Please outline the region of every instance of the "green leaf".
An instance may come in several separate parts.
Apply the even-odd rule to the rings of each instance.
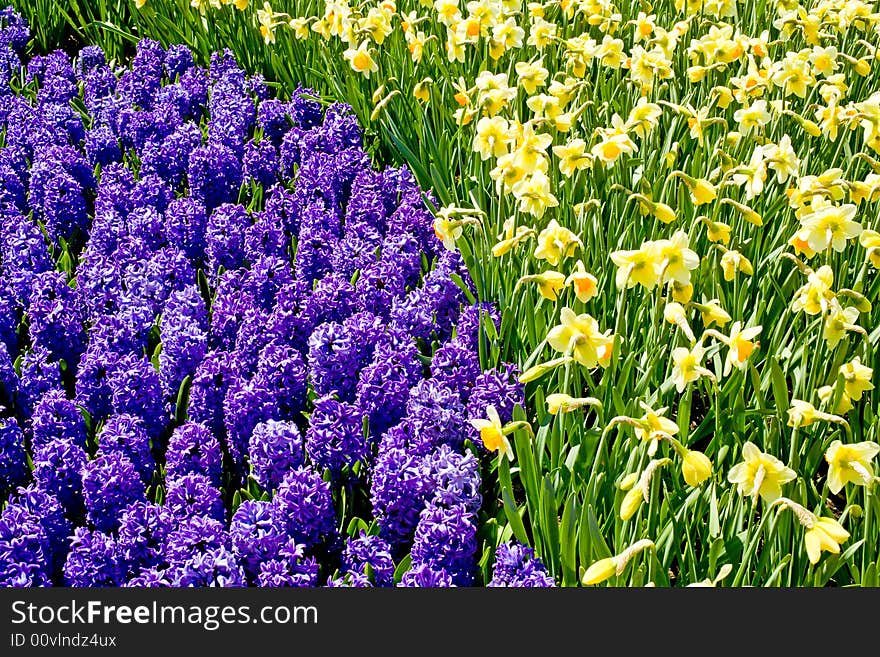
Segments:
[[[410,554],[403,557],[397,566],[394,572],[394,583],[398,584],[401,582],[403,575],[411,569],[412,563],[412,559]]]

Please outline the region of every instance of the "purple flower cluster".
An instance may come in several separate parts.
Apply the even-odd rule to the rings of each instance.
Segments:
[[[21,62],[28,27],[9,10],[0,13],[0,456],[0,557],[0,585],[148,586],[393,586],[399,562],[409,554],[413,565],[401,584],[415,586],[469,585],[475,583],[482,493],[478,450],[468,421],[493,404],[506,421],[524,396],[511,367],[480,371],[481,322],[498,320],[489,306],[467,304],[469,276],[459,255],[439,248],[422,192],[407,169],[372,170],[353,111],[340,103],[324,107],[300,87],[289,102],[270,97],[261,77],[248,78],[228,52],[214,54],[208,69],[197,67],[188,49],[141,41],[129,69],[111,70],[100,48],[88,47],[73,59],[61,51]],[[19,96],[7,82],[24,71],[29,84]]]
[[[492,579],[486,586],[494,587],[546,588],[555,586],[554,580],[548,573],[543,563],[535,555],[533,549],[517,542],[511,542],[499,546],[496,551]]]

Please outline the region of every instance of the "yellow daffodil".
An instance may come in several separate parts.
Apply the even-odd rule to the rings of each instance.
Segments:
[[[754,497],[760,495],[765,503],[772,503],[782,495],[781,486],[797,478],[797,474],[775,456],[762,452],[753,442],[749,441],[743,445],[742,453],[743,461],[733,466],[728,474],[728,481],[737,485],[739,493],[744,496]]]
[[[726,281],[734,281],[738,272],[742,273],[749,276],[753,275],[753,267],[750,261],[741,253],[735,250],[726,250],[723,254],[719,262],[723,272],[723,276]]]
[[[598,323],[592,316],[586,314],[576,315],[570,308],[566,307],[561,310],[560,324],[550,330],[547,336],[547,342],[555,350],[562,353],[570,353],[577,362],[591,369],[598,365],[602,365],[604,360],[610,356],[610,351],[613,346],[614,339],[610,332],[601,333]]]
[[[846,393],[849,398],[856,401],[860,401],[864,392],[874,389],[874,385],[871,381],[873,374],[873,369],[862,364],[860,357],[857,356],[851,361],[843,365],[839,368],[839,372],[844,380],[844,388]]]
[[[492,254],[496,257],[500,257],[510,251],[535,233],[533,228],[526,226],[515,226],[515,217],[510,217],[503,223],[503,232],[497,236],[499,241],[492,247]]]
[[[474,419],[470,420],[471,425],[479,431],[481,441],[487,450],[497,452],[506,456],[509,460],[513,460],[513,451],[509,441],[505,435],[501,421],[497,411],[493,405],[489,405],[486,409],[486,415],[488,419]]]
[[[830,247],[837,252],[842,252],[846,245],[847,240],[858,237],[862,231],[862,227],[859,223],[852,220],[856,213],[856,206],[851,204],[839,206],[829,204],[805,215],[800,218],[802,228],[797,235],[799,239],[807,243],[814,252],[821,252]]]
[[[492,157],[497,158],[507,154],[512,138],[507,120],[499,116],[480,118],[476,125],[476,132],[473,140],[472,147],[475,152],[479,153],[482,160],[486,160]]]
[[[665,416],[667,408],[663,407],[655,410],[645,403],[640,401],[640,406],[645,412],[643,416],[632,423],[636,437],[643,442],[648,442],[648,456],[653,456],[658,446],[660,439],[666,436],[673,436],[679,432],[678,424]]]
[[[559,160],[558,165],[561,173],[567,177],[572,176],[575,172],[591,167],[593,159],[591,155],[585,152],[586,144],[583,139],[574,139],[562,145],[554,146],[552,152]]]
[[[357,72],[363,74],[366,78],[370,78],[370,74],[378,71],[378,66],[368,46],[368,41],[362,41],[357,48],[350,48],[344,51],[343,56],[349,63],[352,69]]]
[[[582,261],[578,260],[575,265],[575,269],[569,276],[566,281],[566,285],[572,286],[575,292],[577,298],[581,303],[586,303],[598,295],[598,281],[596,277],[586,271]]]
[[[680,230],[675,232],[671,238],[657,241],[654,245],[659,263],[661,282],[674,280],[682,284],[689,284],[691,276],[690,272],[699,266],[700,258],[694,251],[689,248],[689,239],[686,232]]]
[[[610,254],[611,261],[618,267],[616,282],[618,288],[627,289],[639,284],[648,289],[653,289],[660,281],[658,269],[662,259],[657,243],[652,241],[646,241],[638,250],[622,251],[615,251]]]
[[[825,318],[823,330],[823,337],[830,348],[834,349],[845,336],[848,331],[862,331],[856,324],[859,314],[859,310],[854,306],[842,307],[838,300],[834,298],[829,305],[829,310]]]
[[[834,440],[825,452],[825,459],[828,464],[828,476],[827,481],[829,490],[836,495],[849,483],[856,485],[865,486],[871,485],[874,479],[874,470],[871,462],[880,452],[880,446],[875,442],[868,441],[845,445],[839,440]]]
[[[701,314],[704,327],[709,328],[712,324],[716,324],[720,327],[724,327],[733,318],[722,308],[718,299],[712,299],[695,305]]]
[[[775,502],[785,506],[793,512],[801,525],[805,528],[804,541],[808,558],[811,564],[815,565],[820,560],[821,552],[826,551],[833,554],[839,554],[841,545],[851,536],[840,524],[836,519],[827,517],[819,517],[801,505],[785,497],[781,497]]]
[[[752,352],[757,348],[758,344],[752,340],[762,332],[762,326],[756,326],[743,329],[741,323],[738,321],[732,325],[730,333],[725,342],[729,348],[724,371],[725,376],[729,373],[734,366],[740,369],[744,368],[747,361]]]
[[[558,266],[562,259],[570,257],[578,248],[582,247],[582,242],[573,232],[564,227],[560,226],[556,220],[552,219],[548,224],[539,234],[537,238],[537,246],[533,255],[537,260],[545,260],[552,266]]]
[[[711,202],[717,198],[717,189],[709,180],[694,178],[679,171],[674,171],[671,175],[681,178],[685,184],[689,191],[691,200],[695,206],[703,205]]]
[[[835,519],[826,517],[816,517],[812,526],[806,530],[804,538],[805,546],[810,563],[815,565],[819,561],[821,552],[826,551],[833,554],[839,554],[841,545],[851,536]]]
[[[714,380],[714,374],[702,366],[702,361],[705,351],[702,346],[698,345],[690,349],[683,347],[676,348],[672,352],[673,367],[671,379],[675,385],[678,392],[683,392],[688,384],[698,380],[702,375]]]
[[[880,233],[873,230],[864,230],[860,236],[859,240],[862,247],[866,249],[866,256],[868,260],[876,269],[880,269]]]
[[[669,323],[679,327],[690,342],[695,342],[696,338],[688,322],[683,306],[675,301],[667,304],[664,308],[664,319]]]
[[[824,265],[816,271],[808,274],[807,283],[796,291],[791,307],[794,312],[802,311],[809,315],[815,315],[827,312],[835,296],[832,287],[834,280],[833,270],[828,265]]]
[[[566,277],[562,273],[552,270],[548,270],[538,274],[524,276],[519,279],[518,285],[525,282],[534,282],[537,286],[541,296],[551,301],[556,301],[559,294],[565,286]]]
[[[602,405],[599,400],[591,397],[577,398],[561,393],[555,393],[547,396],[546,401],[548,412],[553,415],[561,413],[567,413],[586,406],[601,407]]]

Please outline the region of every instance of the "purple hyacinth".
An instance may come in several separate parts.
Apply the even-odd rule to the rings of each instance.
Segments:
[[[444,443],[459,450],[465,437],[465,420],[464,407],[456,390],[433,379],[423,379],[412,390],[407,405],[406,417],[412,428],[413,438],[413,447],[419,454],[425,454]]]
[[[112,536],[97,530],[91,530],[85,527],[77,527],[72,537],[70,549],[64,565],[64,585],[74,587],[117,587],[123,582],[125,574],[125,565],[120,561],[115,540]]]
[[[510,587],[547,588],[555,586],[554,579],[550,576],[541,560],[535,556],[533,549],[515,541],[499,545],[496,551],[492,579],[486,586],[493,587]]]
[[[306,434],[306,447],[312,463],[320,470],[329,469],[336,477],[344,466],[352,466],[359,461],[366,463],[370,462],[370,447],[364,435],[362,414],[357,406],[336,400],[333,396],[326,396],[316,400],[310,418],[310,425]]]
[[[304,462],[303,443],[299,430],[293,422],[269,420],[256,425],[249,442],[249,459],[254,479],[266,490],[274,490],[281,484],[288,472],[302,466]]]
[[[283,525],[287,534],[297,542],[311,549],[319,547],[322,543],[335,537],[336,527],[336,516],[330,486],[315,472],[307,467],[289,472],[274,495],[273,502],[276,517]]]
[[[169,510],[162,506],[148,502],[138,502],[128,506],[122,513],[117,534],[117,551],[119,560],[124,563],[130,573],[138,572],[142,569],[157,565],[162,559],[162,552],[166,540],[176,522]]]
[[[188,414],[190,420],[204,424],[214,436],[220,436],[225,430],[223,404],[229,387],[235,378],[233,357],[228,352],[215,350],[208,352],[196,370],[190,388]]]
[[[294,587],[313,587],[317,585],[318,573],[318,564],[314,557],[305,557],[305,546],[290,540],[279,548],[278,557],[260,564],[256,585],[267,588]]]
[[[403,342],[399,344],[388,344],[377,347],[372,362],[361,371],[357,385],[356,404],[369,417],[369,429],[373,438],[377,439],[391,427],[397,424],[404,416],[411,389],[422,377],[422,368],[417,350],[413,344]]]
[[[49,540],[39,518],[29,510],[19,505],[8,505],[0,515],[0,587],[21,587],[48,586],[50,582],[47,567],[50,562],[50,553]]]
[[[367,535],[362,531],[358,537],[348,539],[343,556],[343,568],[345,572],[357,575],[365,575],[376,586],[392,586],[395,568],[391,553],[390,546],[380,536]]]
[[[97,437],[100,454],[120,453],[129,460],[145,483],[149,482],[155,466],[150,449],[150,440],[143,420],[139,417],[123,413],[111,416],[103,425]]]
[[[481,373],[479,355],[469,347],[453,340],[448,342],[435,352],[431,365],[431,373],[432,379],[450,388],[458,391],[462,403],[466,405],[474,382]]]
[[[406,447],[406,437],[395,438],[395,433],[405,433],[394,428],[388,432],[380,445],[371,485],[371,500],[374,514],[381,530],[382,536],[398,551],[411,539],[427,496],[433,492],[434,483],[430,473],[425,467],[423,458],[416,454]]]
[[[4,494],[23,481],[27,474],[25,443],[24,435],[14,418],[0,418],[0,494]]]
[[[217,439],[205,425],[194,422],[188,422],[176,428],[169,439],[165,457],[167,477],[171,479],[191,474],[199,474],[207,476],[213,485],[219,485],[221,481],[222,469],[222,453],[220,445]]]
[[[385,326],[380,318],[368,312],[355,313],[341,323],[328,322],[318,327],[309,339],[309,348],[308,359],[310,370],[310,379],[317,393],[323,395],[336,392],[342,400],[349,401],[355,399],[357,380],[360,370],[368,364],[372,358],[376,343],[381,340],[385,332]]]
[[[144,485],[135,467],[127,457],[119,451],[113,451],[99,456],[86,464],[83,470],[83,495],[89,521],[100,531],[111,531],[117,528],[120,520],[120,511],[133,502],[144,501]]]
[[[236,510],[231,519],[229,533],[233,552],[242,566],[252,579],[256,578],[262,564],[277,557],[280,549],[288,540],[283,526],[278,521],[271,502],[264,501],[244,500]]]
[[[80,516],[83,510],[82,473],[87,462],[87,455],[84,449],[71,440],[62,438],[56,438],[39,447],[34,449],[33,461],[34,465],[33,477],[39,488],[56,496],[63,505],[72,518]]]
[[[159,376],[165,396],[175,397],[185,377],[192,376],[207,352],[208,340],[207,312],[204,302],[195,284],[171,293],[160,321],[160,337],[162,344],[162,350],[159,355]]]
[[[31,423],[32,446],[35,452],[51,441],[57,439],[70,441],[81,447],[85,447],[86,441],[86,429],[84,419],[75,402],[66,398],[65,394],[60,390],[50,390],[41,397],[36,405]]]
[[[44,565],[46,571],[54,580],[60,572],[68,549],[69,536],[72,532],[72,527],[63,507],[55,496],[36,486],[32,485],[25,488],[19,488],[14,496],[6,507],[6,513],[13,513],[13,508],[19,508],[31,514],[38,520],[46,536],[45,553],[48,562]]]
[[[141,418],[149,435],[153,437],[161,433],[166,421],[160,379],[154,367],[146,357],[126,356],[119,359],[117,365],[108,377],[108,386],[110,390],[112,406],[115,413],[135,415]]]
[[[172,587],[242,587],[247,586],[247,580],[245,572],[235,561],[235,557],[227,547],[217,547],[208,549],[202,552],[197,552],[181,563],[172,566],[165,575]]]
[[[431,503],[436,506],[450,507],[461,505],[470,513],[476,515],[482,504],[480,465],[476,457],[470,452],[460,453],[452,449],[447,445],[443,445],[425,457],[425,467],[430,472],[432,479]]]
[[[64,275],[57,272],[44,272],[35,277],[32,282],[32,288],[28,303],[27,314],[30,324],[29,331],[35,345],[46,349],[52,359],[63,359],[71,365],[76,364],[83,349],[85,333],[75,291],[68,284]]]
[[[477,546],[475,517],[462,505],[446,507],[429,504],[422,512],[416,530],[411,554],[414,565],[428,564],[435,569],[441,569],[448,572],[457,586],[473,585]]]
[[[445,569],[436,567],[433,563],[423,563],[421,564],[414,564],[411,569],[404,574],[399,585],[400,587],[423,588],[448,588],[455,587],[454,578]]]
[[[179,519],[196,516],[203,516],[220,520],[224,519],[224,510],[219,491],[207,476],[199,474],[187,474],[168,481],[164,504],[174,517]]]
[[[194,150],[189,157],[187,174],[192,196],[203,202],[209,212],[225,203],[235,202],[243,179],[241,163],[233,151],[223,144],[210,143]]]
[[[206,245],[207,267],[209,272],[215,272],[221,266],[227,270],[233,270],[239,268],[243,263],[245,254],[244,249],[244,239],[246,231],[251,222],[244,207],[239,204],[225,203],[213,210],[208,219],[206,230]]]

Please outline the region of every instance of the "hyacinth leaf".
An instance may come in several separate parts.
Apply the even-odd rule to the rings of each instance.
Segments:
[[[189,397],[190,387],[192,379],[192,375],[187,375],[181,383],[176,396],[175,411],[177,424],[182,424],[187,420],[188,416]]]
[[[394,580],[395,584],[400,584],[404,574],[410,570],[412,566],[412,559],[410,554],[405,555],[397,565],[394,571]]]

